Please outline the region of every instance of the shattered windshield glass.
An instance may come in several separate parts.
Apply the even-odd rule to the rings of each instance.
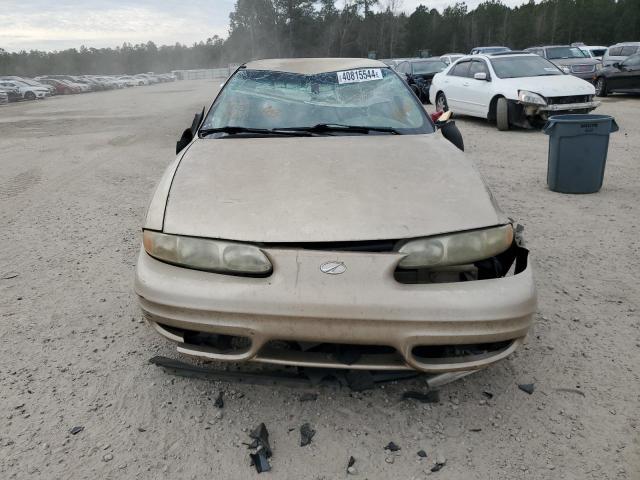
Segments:
[[[376,127],[389,128],[404,134],[430,133],[434,131],[423,109],[399,77],[389,68],[361,68],[350,70],[310,75],[272,71],[241,69],[230,79],[216,100],[203,125],[202,130],[222,128],[231,126],[255,129],[309,128],[321,124],[333,124],[345,126]]]

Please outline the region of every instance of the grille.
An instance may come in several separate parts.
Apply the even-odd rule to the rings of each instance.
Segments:
[[[272,248],[294,248],[314,250],[327,251],[379,252],[389,252],[393,251],[397,240],[376,240],[374,241],[357,241],[335,242],[315,242],[293,243],[272,243],[267,245]]]
[[[575,96],[552,97],[548,97],[547,100],[548,105],[569,104],[578,103],[582,103],[591,101],[592,97],[591,95],[577,95]]]
[[[577,65],[572,65],[571,68],[572,73],[591,73],[595,72],[595,65],[584,65],[581,64]]]

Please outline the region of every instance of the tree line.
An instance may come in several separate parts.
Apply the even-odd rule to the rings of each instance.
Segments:
[[[504,45],[517,49],[543,44],[564,44],[580,41],[594,45],[610,45],[619,41],[640,40],[640,0],[543,0],[537,4],[532,0],[517,7],[507,7],[498,0],[486,0],[471,11],[464,2],[457,2],[441,11],[420,4],[410,15],[400,10],[402,0],[238,0],[230,17],[229,35],[225,40],[216,36],[190,46],[184,45],[157,46],[152,42],[134,45],[126,43],[116,48],[80,48],[53,52],[37,51],[7,52],[0,47],[0,74],[32,76],[44,74],[120,74],[152,71],[163,72],[178,69],[213,68],[260,58],[329,56],[386,58],[442,54],[446,52],[467,52],[477,45]]]

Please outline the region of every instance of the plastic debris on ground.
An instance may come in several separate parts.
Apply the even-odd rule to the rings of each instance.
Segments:
[[[534,391],[535,387],[534,383],[531,383],[527,384],[519,384],[518,387],[521,390],[525,392],[530,395],[535,392]]]
[[[304,423],[300,428],[301,439],[300,440],[300,447],[305,446],[310,444],[316,432],[310,425],[309,423]]]
[[[391,452],[396,452],[400,450],[402,448],[400,447],[392,441],[391,440],[384,448],[385,450],[389,450]]]
[[[272,451],[269,442],[269,437],[268,430],[263,422],[249,433],[249,436],[253,439],[251,443],[245,445],[250,449],[255,449],[256,453],[250,453],[251,463],[255,467],[257,472],[260,473],[271,470],[271,466],[268,459],[272,456]]]

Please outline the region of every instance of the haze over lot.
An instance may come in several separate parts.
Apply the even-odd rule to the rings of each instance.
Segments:
[[[3,13],[0,17],[0,47],[8,51],[15,51],[36,49],[48,51],[79,47],[83,45],[97,48],[118,46],[125,42],[142,43],[150,40],[159,45],[181,43],[188,45],[214,36],[227,37],[229,25],[229,14],[234,8],[235,0],[176,0],[158,2],[151,0],[58,0],[54,2],[47,0],[3,0]],[[456,2],[452,0],[402,0],[397,2],[401,10],[410,13],[420,4],[441,10]],[[523,4],[524,0],[502,0],[505,5],[513,6]],[[475,8],[483,0],[467,0],[468,9]],[[385,7],[390,0],[380,0],[380,6]],[[338,7],[344,4],[342,0],[337,2]]]

